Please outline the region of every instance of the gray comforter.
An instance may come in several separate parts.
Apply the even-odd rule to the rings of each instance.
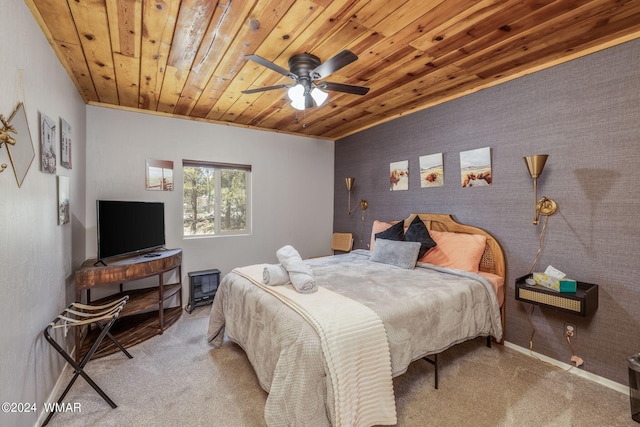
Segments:
[[[409,270],[370,261],[368,251],[357,250],[348,254],[307,260],[319,285],[358,301],[372,309],[384,323],[389,342],[393,377],[404,373],[411,362],[426,355],[438,353],[455,344],[480,336],[492,336],[500,341],[502,334],[498,301],[492,284],[480,275],[419,263],[415,269]],[[268,426],[330,426],[334,418],[331,378],[327,375],[319,339],[313,328],[296,313],[273,296],[233,272],[224,277],[216,294],[210,317],[208,339],[216,349],[222,344],[224,334],[243,348],[257,375],[261,387],[269,393],[265,409],[265,421]]]

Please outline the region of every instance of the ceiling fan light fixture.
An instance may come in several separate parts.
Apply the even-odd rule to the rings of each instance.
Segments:
[[[291,106],[295,109],[297,110],[304,111],[305,109],[305,102],[303,97],[302,99],[301,99],[294,101],[291,102]]]
[[[296,54],[288,59],[289,71],[280,66],[257,55],[245,55],[246,58],[295,81],[295,85],[282,84],[274,86],[260,87],[243,91],[244,95],[284,88],[288,88],[288,96],[291,101],[291,107],[301,111],[322,105],[327,101],[329,94],[325,91],[335,91],[349,94],[364,95],[369,91],[369,87],[325,81],[316,82],[327,77],[358,59],[357,55],[348,50],[343,50],[323,63],[314,55],[307,53]]]
[[[298,110],[305,110],[305,98],[304,94],[305,90],[303,85],[297,83],[296,85],[288,89],[288,96],[292,102],[291,103],[292,107]]]
[[[313,88],[311,92],[311,96],[312,96],[317,106],[321,106],[327,99],[328,97],[328,93],[324,92],[317,88]]]
[[[288,89],[288,94],[289,98],[293,101],[304,99],[304,89],[303,85],[299,84],[297,84]]]

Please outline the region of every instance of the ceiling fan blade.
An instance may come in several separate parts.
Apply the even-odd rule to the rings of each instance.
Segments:
[[[359,95],[363,95],[367,94],[370,88],[369,87],[354,85],[340,83],[330,82],[321,82],[316,85],[319,89],[335,91],[346,93]]]
[[[249,94],[261,92],[278,89],[287,88],[291,87],[293,85],[286,84],[282,84],[280,85],[272,86],[256,88],[254,89],[250,89],[242,91],[243,94]]]
[[[310,74],[313,80],[318,80],[326,77],[358,59],[357,55],[348,50],[343,50],[320,65],[310,72]]]
[[[245,55],[245,58],[257,63],[263,66],[279,73],[296,81],[297,76],[289,71],[257,55]]]

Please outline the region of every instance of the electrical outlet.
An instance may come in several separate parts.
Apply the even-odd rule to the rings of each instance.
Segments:
[[[575,325],[574,324],[566,323],[565,324],[565,334],[569,337],[575,337],[577,333],[577,329]]]

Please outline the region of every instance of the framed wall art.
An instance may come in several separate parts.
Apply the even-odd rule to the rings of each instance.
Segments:
[[[66,224],[70,222],[70,192],[69,177],[57,175],[58,193],[58,224],[61,225]]]
[[[491,152],[489,147],[460,152],[461,183],[462,187],[486,186],[492,185]]]
[[[56,123],[46,115],[41,113],[40,116],[40,133],[41,137],[40,144],[41,166],[41,171],[52,174],[56,174]]]
[[[72,149],[71,126],[64,119],[60,119],[60,125],[61,123],[60,132],[60,162],[61,166],[67,169],[72,169]]]
[[[395,162],[390,163],[390,191],[408,190],[409,173],[408,160]]]
[[[173,161],[154,160],[148,159],[146,161],[146,179],[145,186],[146,190],[155,191],[173,191]]]
[[[435,187],[444,186],[444,178],[443,153],[436,153],[438,154],[425,155],[419,157],[420,173],[420,178],[421,188]]]

